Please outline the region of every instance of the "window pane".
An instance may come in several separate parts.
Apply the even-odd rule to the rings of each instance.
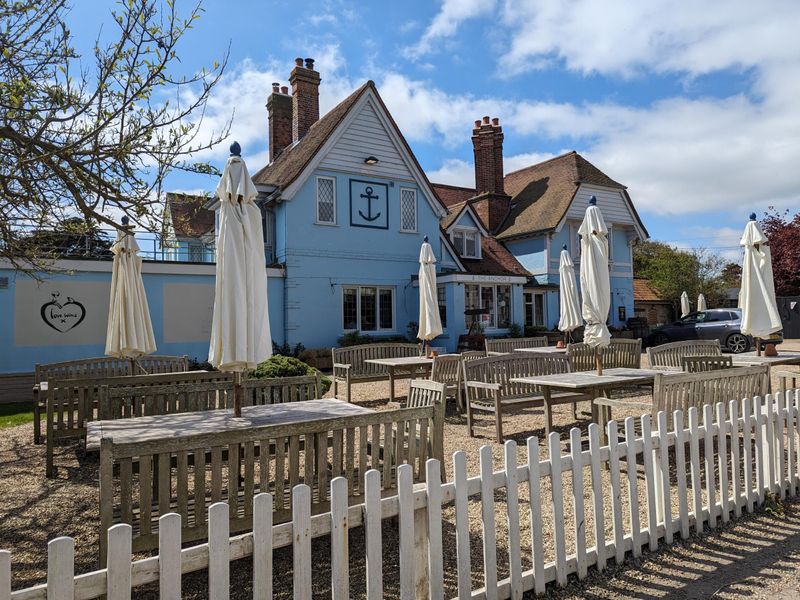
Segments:
[[[535,306],[535,325],[544,327],[544,298],[543,294],[537,294],[534,296]]]
[[[497,286],[497,326],[500,328],[508,328],[511,323],[511,286]]]
[[[334,183],[333,179],[321,178],[317,180],[317,221],[323,223],[335,223],[334,204]]]
[[[412,231],[416,230],[416,191],[408,189],[401,189],[401,230],[408,231]]]
[[[368,287],[360,288],[361,303],[360,304],[360,319],[362,331],[372,331],[376,330],[377,326],[376,288]]]
[[[532,326],[534,323],[534,317],[533,294],[528,293],[524,293],[524,322],[525,326]]]
[[[466,234],[465,243],[465,256],[470,257],[477,257],[477,238],[478,234],[474,232]]]
[[[465,303],[465,310],[480,308],[479,293],[479,286],[475,285],[464,285]],[[465,325],[468,329],[472,323],[479,321],[479,315],[465,315]]]
[[[437,299],[438,305],[441,324],[443,329],[447,327],[446,300],[446,288],[443,286],[437,286]]]
[[[354,288],[343,288],[343,329],[348,330],[353,330],[358,329],[357,316],[357,290]]]
[[[381,289],[379,291],[380,307],[380,329],[393,329],[393,303],[392,299],[393,295],[392,290],[388,289]]]
[[[496,314],[494,300],[494,287],[481,287],[481,304],[483,309],[488,309],[488,315],[482,315],[482,321],[486,327],[496,327]]]
[[[462,256],[464,255],[464,231],[455,231],[453,234],[453,244],[457,252]]]

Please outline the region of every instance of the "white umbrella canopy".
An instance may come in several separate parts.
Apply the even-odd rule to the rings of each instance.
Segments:
[[[431,246],[428,242],[428,238],[426,235],[420,251],[419,261],[420,265],[418,281],[419,287],[419,325],[417,338],[427,342],[442,334],[442,328],[438,305],[436,275],[436,259]]]
[[[220,222],[216,245],[216,283],[209,356],[209,362],[221,371],[240,373],[253,369],[272,354],[268,311],[266,266],[261,212],[255,203],[257,192],[241,157],[239,145],[235,141],[216,192],[220,202]],[[235,408],[238,414],[238,403]]]
[[[583,221],[578,232],[581,237],[580,277],[582,297],[582,315],[585,322],[584,342],[591,347],[598,349],[609,346],[611,337],[606,323],[610,307],[610,280],[608,260],[608,232],[602,214],[596,204],[596,198],[592,195]],[[598,371],[602,370],[600,361],[598,358]]]
[[[681,307],[681,316],[682,318],[688,315],[691,311],[689,299],[688,295],[685,290],[680,297]]]
[[[559,330],[565,333],[569,333],[582,325],[581,313],[573,262],[565,244],[560,255],[559,277],[560,313],[560,318],[558,326]]]
[[[112,357],[132,359],[155,351],[156,347],[149,309],[141,274],[142,258],[138,255],[139,247],[131,230],[118,229],[116,241],[110,249],[114,253],[105,354]],[[123,224],[127,224],[127,218],[123,218]]]
[[[740,243],[744,248],[744,257],[739,304],[742,311],[741,333],[757,338],[766,338],[782,329],[782,324],[776,303],[772,268],[771,253],[768,243],[768,239],[761,230],[755,218],[755,214],[751,214]],[[756,345],[760,352],[760,344]]]
[[[707,310],[707,306],[705,298],[703,294],[702,293],[698,295],[697,306],[697,311],[702,312],[706,311]]]

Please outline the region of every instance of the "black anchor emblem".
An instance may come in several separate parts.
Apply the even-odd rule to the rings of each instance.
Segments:
[[[379,212],[373,216],[372,213],[372,200],[380,198],[378,195],[373,195],[373,188],[370,186],[366,186],[364,194],[360,194],[360,197],[364,198],[368,201],[368,205],[367,216],[361,211],[359,209],[358,213],[363,219],[370,222],[374,221],[380,217],[381,213]]]

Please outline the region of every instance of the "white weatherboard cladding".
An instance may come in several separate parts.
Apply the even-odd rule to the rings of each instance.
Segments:
[[[398,180],[413,181],[415,180],[402,155],[378,116],[372,100],[368,100],[363,105],[332,148],[326,154],[319,165],[321,169],[347,172]],[[380,161],[374,165],[364,165],[364,159],[369,156],[375,156]]]
[[[611,225],[621,224],[636,225],[635,219],[621,191],[614,189],[595,186],[581,185],[576,194],[566,216],[566,220],[582,221],[591,196],[595,196],[597,200],[597,205],[600,209],[607,224]]]

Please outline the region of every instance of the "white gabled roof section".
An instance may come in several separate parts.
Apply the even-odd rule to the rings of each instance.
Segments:
[[[322,147],[305,167],[301,173],[281,194],[283,200],[291,200],[316,169],[323,168],[350,173],[364,177],[375,176],[388,179],[405,180],[416,184],[436,215],[441,218],[446,214],[446,210],[438,201],[425,176],[403,141],[401,134],[370,87],[348,112]],[[380,162],[373,166],[364,165],[363,159],[374,154]]]
[[[462,208],[456,220],[448,226],[447,231],[449,234],[453,229],[466,227],[472,229],[477,228],[483,236],[489,236],[489,234],[482,223],[481,219],[479,218],[470,204],[466,203]],[[465,215],[469,215],[473,223],[463,223]]]
[[[582,221],[590,198],[594,196],[607,224],[628,226],[633,228],[640,239],[647,239],[647,234],[640,222],[637,214],[627,193],[623,190],[595,185],[582,183],[575,192],[569,207],[555,231],[560,231],[567,221]]]

